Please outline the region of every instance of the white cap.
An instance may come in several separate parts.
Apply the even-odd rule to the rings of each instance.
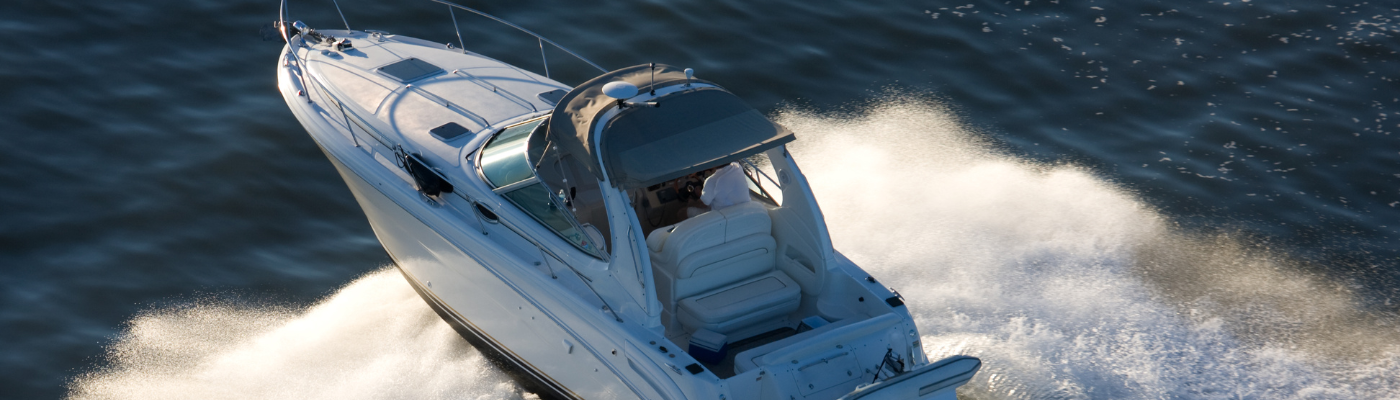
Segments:
[[[616,81],[605,84],[602,89],[603,93],[610,97],[621,100],[629,99],[637,95],[639,91],[637,87],[631,83],[620,81]]]

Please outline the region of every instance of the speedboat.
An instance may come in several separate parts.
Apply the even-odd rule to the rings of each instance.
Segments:
[[[442,319],[528,390],[548,399],[956,399],[956,392],[982,365],[976,357],[954,356],[931,362],[922,348],[918,329],[902,297],[834,249],[816,198],[786,145],[798,138],[724,88],[684,68],[652,62],[609,71],[528,30],[471,8],[436,0],[447,5],[455,25],[457,14],[484,16],[539,39],[543,75],[466,50],[465,43],[445,44],[374,30],[318,29],[282,17],[273,26],[286,44],[277,62],[277,86],[292,112],[343,178],[382,244],[410,285]],[[573,87],[550,78],[547,43],[602,73]]]

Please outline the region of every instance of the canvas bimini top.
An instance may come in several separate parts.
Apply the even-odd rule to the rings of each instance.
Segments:
[[[643,187],[673,179],[707,168],[747,157],[794,140],[793,133],[768,119],[733,94],[712,83],[697,79],[687,79],[682,69],[665,64],[644,64],[609,72],[579,85],[560,100],[550,118],[548,137],[562,153],[571,154],[601,181],[604,177],[604,167],[612,185],[624,189]],[[605,84],[619,81],[630,83],[638,87],[641,96],[657,89],[659,97],[652,99],[658,106],[626,106],[606,120],[602,120],[609,111],[619,107],[618,100],[605,95],[602,90]]]

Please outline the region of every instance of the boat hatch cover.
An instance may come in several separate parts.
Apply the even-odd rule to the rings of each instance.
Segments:
[[[469,132],[468,129],[454,122],[449,122],[436,128],[431,129],[430,133],[441,140],[445,141],[449,141]]]
[[[557,105],[561,99],[565,96],[567,92],[559,89],[548,91],[540,93],[536,96],[541,100],[553,105]]]
[[[403,83],[407,83],[433,75],[443,72],[444,70],[434,65],[416,58],[409,58],[378,68],[380,72],[393,78]]]

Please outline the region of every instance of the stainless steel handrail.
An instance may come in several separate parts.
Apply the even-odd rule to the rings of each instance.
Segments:
[[[474,83],[488,89],[514,103],[523,107],[528,107],[533,112],[539,112],[538,108],[531,102],[511,92],[503,90],[496,85],[460,69],[452,70],[452,73],[464,76]]]
[[[603,304],[605,310],[618,322],[623,322],[616,309],[612,308],[603,295],[592,285],[593,279],[584,274],[556,254],[550,249],[541,244],[532,237],[514,226],[514,222],[509,222],[498,213],[498,220],[501,225],[512,231],[520,237],[531,243],[544,252],[551,258],[558,260],[574,273],[585,285]],[[548,263],[548,260],[541,260]]]
[[[297,64],[300,73],[297,74],[303,89],[299,95],[306,97],[308,103],[312,102],[311,101],[305,81],[305,77],[306,69],[304,64],[300,58],[296,55],[296,49],[292,47],[288,34],[286,18],[287,10],[286,0],[281,0],[279,7],[279,20],[277,28],[288,47],[288,53]]]
[[[335,7],[345,26],[347,31],[351,30],[350,25],[349,27],[348,22],[345,17],[338,4],[338,0],[332,0]]]
[[[406,84],[405,87],[409,91],[417,93],[428,99],[469,118],[479,119],[483,123],[483,127],[489,127],[491,124],[487,119],[470,111],[420,87],[410,84]]]
[[[783,189],[781,184],[773,179],[760,168],[757,165],[746,159],[742,160],[742,161],[752,167],[754,171],[756,171],[779,189]]]
[[[431,1],[460,9],[480,15],[516,29],[536,37],[541,42],[548,43],[557,48],[569,54],[595,68],[605,73],[609,71],[594,63],[574,52],[540,35],[514,24],[484,12],[442,0],[431,0]],[[541,46],[542,52],[542,59],[544,58],[543,53],[543,49]],[[547,58],[545,61],[547,71]]]
[[[455,13],[450,5],[449,7],[449,13],[451,17],[454,26],[454,30],[459,40],[459,46],[461,46],[461,51],[465,52],[466,50],[465,44],[463,39],[461,35],[460,28],[455,17]]]

